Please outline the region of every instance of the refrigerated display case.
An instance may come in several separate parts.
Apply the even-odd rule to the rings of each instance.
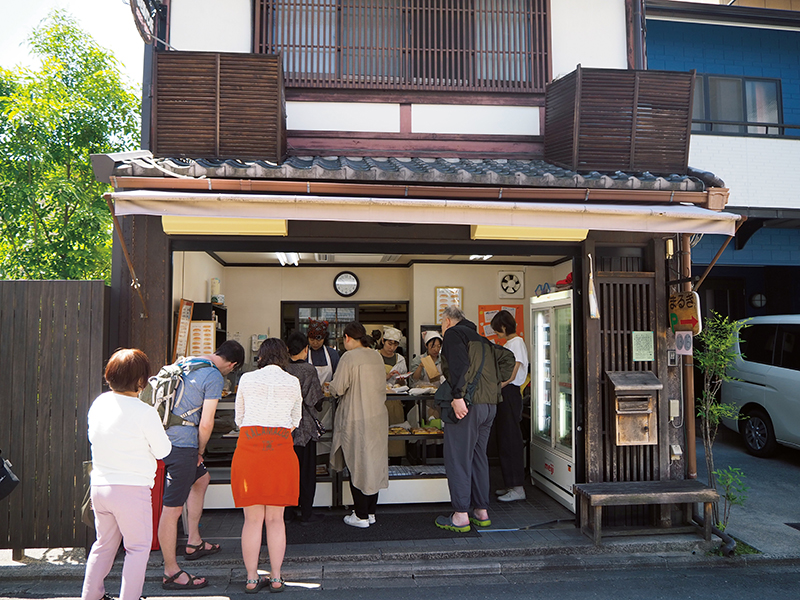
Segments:
[[[531,298],[530,340],[531,348],[531,445],[530,468],[531,476],[535,483],[564,505],[574,511],[574,499],[572,488],[575,481],[575,454],[573,440],[574,423],[573,408],[573,326],[572,289]]]

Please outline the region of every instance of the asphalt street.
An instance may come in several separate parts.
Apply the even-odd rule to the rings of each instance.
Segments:
[[[782,447],[777,456],[766,459],[754,457],[747,453],[738,433],[721,426],[714,448],[715,469],[719,470],[731,466],[740,468],[745,474],[744,484],[749,488],[744,506],[733,508],[728,530],[731,535],[749,543],[765,553],[772,555],[800,555],[800,531],[791,527],[786,523],[800,523],[800,450]],[[702,440],[698,439],[698,477],[702,482],[707,480]]]
[[[537,598],[555,598],[562,600],[606,599],[613,600],[687,600],[691,599],[720,600],[782,599],[795,597],[800,586],[800,565],[764,565],[741,568],[723,567],[709,569],[703,568],[601,570],[583,571],[551,571],[513,575],[475,575],[466,580],[454,577],[408,578],[388,578],[327,582],[325,588],[288,586],[283,598],[308,598],[316,600],[417,600],[423,595],[441,600],[486,599],[502,598],[506,600]],[[74,589],[66,590],[63,582],[43,581],[36,585],[15,582],[25,592],[10,589],[0,592],[0,598],[59,598],[77,600]],[[230,585],[224,593],[212,596],[199,593],[180,594],[198,600],[245,599],[240,583]],[[147,600],[159,600],[167,596],[150,595]],[[270,594],[265,590],[259,594]]]

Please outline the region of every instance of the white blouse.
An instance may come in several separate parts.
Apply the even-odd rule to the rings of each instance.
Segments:
[[[299,380],[276,365],[268,365],[256,371],[246,373],[240,378],[235,401],[235,422],[238,427],[255,426],[293,429],[298,426],[302,416],[302,394]]]

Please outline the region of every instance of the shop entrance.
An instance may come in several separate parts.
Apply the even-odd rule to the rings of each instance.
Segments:
[[[407,364],[424,353],[423,332],[437,328],[441,309],[447,304],[458,303],[482,334],[493,338],[490,322],[493,313],[502,309],[510,310],[520,325],[518,331],[529,347],[533,336],[530,300],[564,280],[580,262],[580,244],[570,243],[469,240],[469,226],[388,226],[353,224],[352,236],[346,240],[319,235],[318,224],[303,224],[309,229],[305,235],[253,240],[208,238],[199,239],[173,238],[173,302],[176,307],[182,298],[206,303],[209,279],[220,279],[227,315],[227,338],[240,340],[248,352],[247,366],[252,370],[259,340],[269,336],[286,339],[292,331],[306,332],[310,319],[328,321],[329,345],[341,351],[344,326],[355,319],[365,325],[368,335],[389,325],[403,331]],[[442,434],[426,436],[424,440],[411,434],[389,439],[395,446],[390,466],[390,487],[378,497],[382,505],[449,501],[441,449]],[[207,448],[214,465],[211,488],[206,496],[208,509],[232,507],[229,489],[229,463],[235,444],[235,433],[222,424]],[[350,504],[349,487],[338,475],[327,470],[327,456],[319,458],[316,506],[337,506]],[[408,396],[390,393],[392,401],[401,402],[406,426],[410,431],[428,423],[432,415],[432,395]],[[525,405],[522,437],[526,440],[525,465],[531,465],[530,391],[523,385]],[[356,291],[336,285],[344,272],[354,277]],[[223,422],[233,407],[232,396],[220,408],[218,421]],[[282,264],[280,254],[295,254],[292,264]],[[497,456],[490,440],[489,460]],[[577,392],[571,402],[579,405],[581,396]]]

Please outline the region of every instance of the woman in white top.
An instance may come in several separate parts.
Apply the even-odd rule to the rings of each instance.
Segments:
[[[494,422],[500,462],[505,488],[497,491],[498,500],[506,502],[525,499],[524,480],[523,440],[520,426],[522,411],[521,387],[526,380],[528,369],[528,357],[525,341],[516,332],[516,320],[507,310],[501,310],[491,319],[491,326],[501,340],[505,340],[504,347],[512,351],[516,360],[513,373],[509,380],[502,382],[502,400],[497,407],[497,412]]]
[[[267,585],[271,592],[281,592],[285,588],[281,570],[286,544],[285,526],[283,518],[285,506],[297,506],[299,493],[299,465],[293,446],[292,432],[299,424],[302,414],[302,394],[299,380],[285,371],[290,359],[285,342],[276,338],[269,338],[262,343],[258,356],[259,370],[243,374],[239,382],[235,403],[235,421],[240,430],[231,468],[231,486],[235,505],[244,509],[244,522],[241,539],[243,557],[247,573],[245,593],[255,593]],[[258,562],[262,536],[262,526],[266,527],[267,544],[270,562],[270,579],[258,576]]]
[[[88,433],[92,454],[91,495],[97,537],[88,557],[81,598],[85,600],[100,600],[106,598],[104,580],[112,567],[119,545],[123,540],[126,553],[122,573],[120,600],[140,600],[153,534],[151,495],[158,460],[170,454],[171,445],[155,409],[139,400],[138,393],[147,385],[151,370],[147,356],[138,349],[119,349],[109,359],[105,371],[105,378],[112,391],[100,395],[91,405],[88,415]]]

